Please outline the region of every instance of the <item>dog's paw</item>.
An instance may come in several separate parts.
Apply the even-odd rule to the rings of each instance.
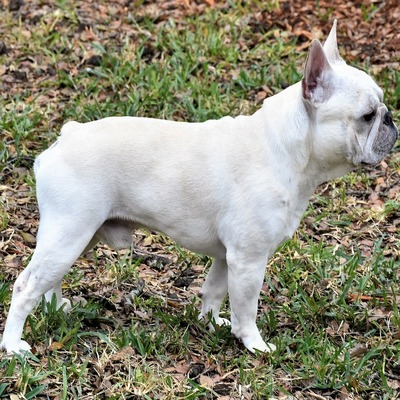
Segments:
[[[228,319],[219,317],[215,320],[215,324],[218,326],[231,326],[231,323]]]
[[[3,340],[0,345],[0,349],[1,349],[5,350],[8,354],[12,355],[13,354],[22,354],[28,352],[30,352],[31,348],[31,347],[26,341],[22,340],[15,342],[8,343]]]
[[[211,321],[210,320],[210,317],[205,317],[204,315],[200,315],[199,318],[200,321],[205,321],[205,322],[210,321],[207,326],[210,331],[213,332],[215,331],[215,327],[217,326],[221,327],[222,326],[231,326],[231,322],[227,319],[226,318],[216,317],[218,318],[211,317]]]
[[[231,326],[231,322],[227,319],[219,317],[215,319],[214,319],[207,325],[209,330],[212,332],[216,331],[215,330],[215,326],[221,327],[224,326]]]
[[[70,300],[66,298],[62,298],[62,300],[57,306],[58,309],[62,308],[63,312],[67,314],[72,308],[72,304]]]
[[[253,353],[260,352],[268,353],[276,351],[276,346],[271,343],[266,343],[260,338],[256,338],[256,339],[248,337],[244,338],[243,339],[243,343],[246,348],[251,352]]]

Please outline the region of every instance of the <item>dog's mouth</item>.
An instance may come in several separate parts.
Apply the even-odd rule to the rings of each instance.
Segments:
[[[398,138],[398,130],[391,118],[391,114],[387,114],[382,122],[382,125],[378,132],[373,139],[372,144],[366,146],[363,151],[359,152],[360,157],[353,163],[357,166],[373,166],[378,164],[388,155],[395,145]]]
[[[360,161],[362,162],[358,165],[362,167],[374,166],[378,164],[380,162],[376,162],[368,163],[370,162]]]
[[[371,167],[375,166],[380,163],[381,160],[374,159],[374,160],[369,161],[365,160],[361,160],[353,161],[354,168],[360,168]]]
[[[372,167],[378,165],[384,158],[387,154],[379,153],[381,154],[373,154],[375,155],[370,154],[370,155],[354,162],[355,167]]]

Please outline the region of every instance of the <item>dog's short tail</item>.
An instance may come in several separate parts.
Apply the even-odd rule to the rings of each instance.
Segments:
[[[81,124],[75,121],[70,121],[63,125],[63,126],[60,133],[60,136],[68,135],[71,132],[77,129]],[[54,148],[58,143],[58,139],[46,150],[38,156],[35,160],[34,167],[34,172],[36,177],[38,172],[40,166],[41,160],[42,155],[47,152]]]
[[[60,135],[65,135],[77,129],[81,124],[75,121],[68,121],[68,122],[64,124],[61,130]]]

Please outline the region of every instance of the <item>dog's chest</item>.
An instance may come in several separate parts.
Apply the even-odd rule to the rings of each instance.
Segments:
[[[265,211],[268,216],[266,220],[267,229],[269,232],[269,236],[274,247],[273,252],[280,245],[291,238],[298,228],[305,211],[306,211],[312,190],[305,190],[297,185],[291,189],[293,190],[287,189],[283,195],[276,198],[273,206],[269,208],[269,212]]]
[[[283,218],[279,222],[278,226],[275,228],[277,240],[277,246],[281,245],[284,242],[292,238],[293,235],[299,226],[302,216],[307,206],[307,204],[297,202],[300,199],[292,198],[290,200],[282,202],[282,214]]]

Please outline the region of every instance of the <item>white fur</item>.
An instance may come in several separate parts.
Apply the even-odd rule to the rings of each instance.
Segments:
[[[202,123],[186,123],[134,117],[114,117],[83,124],[71,121],[65,125],[57,142],[36,159],[37,195],[41,217],[36,250],[29,264],[16,281],[10,310],[1,346],[9,352],[28,351],[29,345],[21,339],[24,321],[44,293],[49,297],[55,292],[59,306],[69,302],[61,298],[61,280],[80,254],[101,240],[116,248],[130,246],[132,229],[142,226],[164,232],[189,249],[210,255],[215,259],[202,289],[203,304],[200,316],[206,318],[210,312],[218,324],[229,323],[218,315],[224,296],[229,293],[232,331],[250,351],[272,351],[276,346],[264,342],[256,326],[257,304],[267,262],[277,247],[293,235],[307,206],[309,197],[320,183],[343,174],[360,162],[375,161],[374,145],[387,130],[381,121],[386,107],[382,104],[381,91],[368,75],[345,65],[341,59],[327,66],[322,74],[314,66],[323,55],[317,43],[310,52],[305,80],[266,100],[261,109],[251,116],[227,117]],[[377,140],[370,141],[363,138],[354,126],[371,104],[383,114],[367,135]],[[326,46],[331,60],[338,57],[331,48],[332,37]]]

